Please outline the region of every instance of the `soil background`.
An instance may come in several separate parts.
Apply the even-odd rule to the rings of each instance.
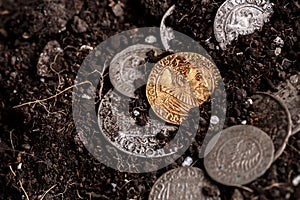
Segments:
[[[217,10],[224,1],[204,0],[200,1],[184,0],[123,0],[119,1],[97,0],[39,0],[0,0],[0,199],[40,199],[147,199],[153,183],[165,172],[180,166],[186,156],[191,156],[194,162],[193,166],[203,169],[203,160],[197,157],[198,142],[194,143],[188,151],[172,165],[152,173],[133,174],[116,171],[98,162],[84,147],[77,134],[72,117],[72,87],[78,69],[89,52],[107,38],[119,32],[134,28],[153,26],[159,27],[160,21],[165,11],[175,3],[179,5],[174,18],[167,21],[174,29],[188,35],[200,43],[212,57],[221,72],[226,87],[228,108],[226,126],[239,124],[248,117],[246,102],[247,98],[257,91],[275,91],[278,84],[287,79],[299,69],[300,4],[293,0],[271,0],[274,5],[274,13],[269,22],[264,25],[262,29],[248,36],[241,36],[225,51],[218,49],[213,33],[213,21]],[[284,152],[263,176],[242,188],[225,187],[216,183],[221,188],[221,199],[300,199],[300,185],[294,186],[291,181],[300,173],[300,137],[299,133],[290,138]],[[55,45],[59,45],[57,56],[44,56],[43,63],[37,63],[47,43],[54,40],[58,42],[48,48],[49,55],[53,55]],[[280,55],[275,56],[275,48],[280,47],[272,41],[278,36],[285,40]],[[28,104],[15,108],[13,107],[24,103],[47,98],[47,100]],[[207,118],[200,123],[204,126],[208,124]]]

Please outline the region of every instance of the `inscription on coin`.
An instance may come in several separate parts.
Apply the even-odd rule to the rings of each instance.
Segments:
[[[268,22],[273,12],[272,8],[273,4],[268,1],[270,0],[226,0],[220,7],[217,12],[214,22],[214,33],[217,41],[219,42],[222,49],[225,49],[227,45],[231,44],[232,41],[238,38],[238,35],[247,35],[252,33],[256,30],[261,29],[265,22]]]
[[[250,113],[251,119],[249,120],[251,124],[261,129],[267,133],[271,138],[274,144],[275,150],[274,161],[278,158],[284,150],[289,137],[291,134],[291,117],[287,107],[282,101],[282,100],[273,95],[261,92],[259,92],[252,96],[251,98],[253,102],[252,109]]]
[[[265,172],[270,166],[273,160],[274,152],[274,146],[270,137],[262,130],[250,125],[239,125],[225,129],[219,133],[209,142],[208,147],[214,145],[210,152],[206,156],[204,159],[204,165],[209,176],[216,181],[225,185],[234,186],[248,184],[265,173]]]
[[[121,96],[112,90],[111,90],[103,97],[99,106],[98,117],[98,121],[99,127],[101,131],[110,143],[116,147],[120,150],[128,154],[131,154],[142,157],[159,157],[169,155],[177,152],[174,150],[170,149],[169,152],[161,151],[156,151],[159,147],[159,142],[156,136],[159,132],[160,133],[168,135],[168,131],[175,131],[177,127],[165,125],[163,122],[153,119],[144,126],[137,125],[135,120],[129,115],[129,100]],[[160,154],[154,153],[156,152]]]
[[[117,90],[121,93],[129,97],[135,98],[134,92],[136,89],[146,84],[146,65],[145,67],[146,62],[145,60],[147,57],[146,53],[152,50],[159,52],[162,52],[156,47],[151,45],[141,44],[137,44],[128,47],[119,53],[115,55],[111,62],[109,70],[109,76],[112,84],[115,88]],[[139,81],[135,80],[139,79]]]
[[[176,124],[180,124],[187,116],[188,111],[192,108],[200,105],[208,99],[214,87],[216,81],[220,79],[221,77],[215,65],[206,58],[199,54],[186,52],[180,52],[165,57],[158,62],[152,69],[148,78],[146,89],[146,94],[149,102],[152,108],[157,115],[164,120],[170,123]]]
[[[153,186],[149,195],[149,200],[188,200],[205,199],[209,200],[216,199],[220,199],[220,193],[219,189],[206,178],[202,170],[198,168],[192,167],[180,167],[182,168],[177,168],[167,172],[160,177]],[[211,190],[210,195],[205,194],[205,190]]]
[[[278,90],[274,95],[282,99],[284,103],[287,107],[291,115],[292,123],[292,134],[294,134],[300,131],[300,80],[300,72],[296,74],[292,75],[288,80],[280,84],[277,88]]]

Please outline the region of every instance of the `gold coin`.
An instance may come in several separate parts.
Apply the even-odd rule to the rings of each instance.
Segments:
[[[146,95],[153,110],[159,117],[168,122],[174,124],[180,124],[184,118],[186,118],[190,109],[200,105],[208,99],[215,85],[215,81],[211,72],[211,68],[215,67],[213,63],[206,58],[199,54],[187,52],[180,52],[165,57],[155,64],[155,65],[151,71],[149,76],[146,88]]]

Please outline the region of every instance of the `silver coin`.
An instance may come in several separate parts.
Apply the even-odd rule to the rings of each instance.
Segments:
[[[175,5],[172,5],[166,12],[163,17],[161,21],[160,28],[160,34],[162,43],[165,49],[169,51],[172,51],[171,46],[170,48],[169,42],[174,39],[175,39],[175,37],[173,29],[171,27],[167,27],[165,24],[166,18],[170,16],[174,11],[175,9]]]
[[[216,185],[212,184],[205,176],[202,170],[198,168],[192,167],[181,167],[169,171],[162,175],[156,182],[153,186],[149,195],[149,200],[197,200],[201,199],[214,200],[220,199],[220,192]],[[210,192],[209,194],[205,194],[205,190],[209,190]]]
[[[258,128],[248,125],[237,125],[225,129],[212,138],[208,145],[213,147],[204,159],[204,165],[209,176],[216,181],[222,184],[232,186],[244,185],[253,181],[265,173],[272,163],[274,154],[274,146],[272,140],[265,132]]]
[[[146,65],[145,67],[147,57],[146,53],[152,50],[158,52],[162,52],[158,48],[152,45],[142,44],[137,44],[128,47],[119,53],[115,55],[111,62],[109,70],[109,74],[110,80],[115,89],[126,96],[135,98],[134,91],[140,87],[146,84]],[[135,81],[138,80],[140,81]]]
[[[291,115],[292,123],[292,134],[294,134],[300,131],[300,80],[300,72],[296,74],[292,75],[288,80],[280,84],[277,88],[278,90],[274,95],[282,99],[284,103],[287,107]]]
[[[224,50],[232,41],[237,39],[239,35],[245,35],[252,34],[256,30],[258,30],[262,28],[265,22],[268,22],[272,14],[273,14],[272,3],[269,3],[269,0],[227,0],[221,5],[216,14],[214,22],[214,32],[216,40],[220,43],[220,47]]]
[[[156,136],[158,133],[162,133],[168,136],[168,131],[174,131],[178,129],[174,126],[169,126],[164,124],[166,123],[153,119],[144,126],[137,125],[135,120],[130,116],[129,111],[129,98],[127,99],[118,94],[111,89],[102,99],[99,106],[98,115],[98,123],[100,130],[107,140],[114,146],[125,153],[141,157],[160,157],[170,155],[176,153],[176,151],[170,150],[170,152],[158,151],[159,146],[159,142]]]
[[[273,95],[263,92],[259,92],[254,95],[251,98],[253,102],[252,109],[253,109],[250,114],[250,121],[251,125],[255,126],[262,129],[264,131],[270,136],[274,144],[275,150],[274,161],[281,155],[285,148],[287,142],[291,133],[291,117],[287,107],[282,101],[282,100]]]

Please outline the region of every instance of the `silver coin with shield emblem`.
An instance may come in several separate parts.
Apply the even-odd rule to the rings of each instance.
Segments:
[[[225,129],[219,133],[208,143],[207,147],[213,147],[204,159],[204,165],[209,176],[216,181],[224,185],[235,186],[243,185],[251,182],[264,174],[271,164],[274,156],[274,146],[270,137],[262,130],[253,126],[247,125],[237,125]]]

